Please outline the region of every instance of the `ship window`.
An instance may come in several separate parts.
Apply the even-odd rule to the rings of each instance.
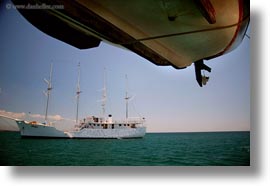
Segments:
[[[121,126],[121,124],[118,125]]]
[[[93,124],[94,126],[96,125],[94,124]]]
[[[126,125],[129,126],[129,124]]]
[[[123,125],[126,126],[126,124]]]

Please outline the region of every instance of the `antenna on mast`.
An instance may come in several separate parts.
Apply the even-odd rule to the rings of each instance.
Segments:
[[[45,123],[49,122],[47,121],[48,109],[49,101],[50,97],[50,93],[52,89],[52,75],[53,65],[51,62],[50,69],[50,76],[48,81],[45,77],[44,80],[47,84],[48,85],[46,93],[45,91],[44,93],[47,97],[46,107],[45,116]]]
[[[76,117],[76,123],[78,123],[78,117],[79,103],[80,94],[82,91],[80,89],[80,61],[78,64],[78,74],[77,85],[77,89],[76,94],[77,102]]]

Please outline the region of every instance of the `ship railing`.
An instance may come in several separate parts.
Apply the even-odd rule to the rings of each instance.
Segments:
[[[109,122],[111,121],[99,119],[98,121],[90,120],[82,122],[78,125],[77,126],[76,124],[77,128],[81,128],[84,124],[88,123],[99,124],[134,124],[138,126],[139,125],[143,125],[144,121],[145,123],[145,118],[135,117],[130,117],[130,118],[122,120],[116,120]]]
[[[146,121],[145,120],[144,118],[140,118],[136,117],[137,118],[133,117],[135,118],[130,118],[123,120],[117,120],[112,123],[117,124],[142,124]]]

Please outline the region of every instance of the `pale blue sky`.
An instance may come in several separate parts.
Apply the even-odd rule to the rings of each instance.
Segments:
[[[66,118],[75,119],[76,106],[75,101],[75,96],[77,76],[77,63],[81,62],[81,87],[82,91],[80,103],[80,118],[89,115],[97,115],[101,114],[100,102],[96,102],[101,98],[101,89],[103,85],[103,68],[106,67],[107,71],[108,104],[107,109],[117,120],[125,117],[125,74],[128,74],[130,94],[135,96],[130,105],[130,116],[136,116],[140,115],[145,117],[147,121],[148,132],[164,132],[205,131],[250,130],[250,40],[246,37],[237,49],[228,54],[205,62],[212,69],[209,82],[204,88],[199,87],[196,81],[193,65],[183,70],[176,70],[171,67],[160,67],[153,64],[133,52],[103,43],[97,48],[80,50],[53,38],[40,31],[29,23],[14,9],[6,9],[6,4],[2,3],[0,9],[0,86],[1,90],[0,97],[0,110],[12,112],[29,112],[37,114],[45,114],[45,97],[42,92],[47,89],[43,79],[49,77],[50,63],[54,63],[53,78],[53,88],[49,111],[50,116],[58,114]]]

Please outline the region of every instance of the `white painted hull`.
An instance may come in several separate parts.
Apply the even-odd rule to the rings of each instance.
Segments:
[[[16,121],[20,129],[21,136],[24,137],[29,137],[46,138],[69,138],[69,137],[64,131],[58,130],[54,127],[41,124],[30,124],[26,123],[23,121]]]
[[[19,129],[15,119],[4,116],[0,116],[0,131],[19,131]]]
[[[146,131],[146,127],[139,127],[137,128],[111,129],[92,129],[86,128],[79,131],[68,132],[68,135],[72,138],[114,138],[118,139],[125,138],[141,138],[145,135]]]
[[[20,129],[21,136],[24,137],[48,138],[92,138],[97,139],[99,138],[104,139],[109,138],[109,139],[113,138],[117,139],[126,138],[141,138],[145,135],[146,131],[146,127],[128,128],[110,129],[97,129],[85,128],[81,130],[77,131],[66,132],[59,130],[58,131],[55,127],[41,124],[30,124],[23,121],[16,121]]]

